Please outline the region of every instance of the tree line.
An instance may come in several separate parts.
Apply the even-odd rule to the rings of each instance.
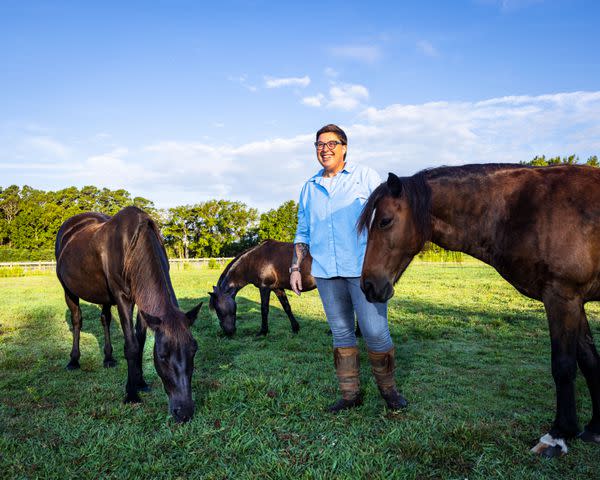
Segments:
[[[182,258],[233,256],[267,238],[283,241],[293,241],[297,220],[297,204],[293,199],[263,214],[241,202],[225,200],[210,200],[191,205],[179,206],[167,209],[157,209],[151,200],[134,196],[124,189],[112,190],[88,185],[82,188],[70,187],[56,191],[44,191],[25,186],[12,185],[6,188],[0,187],[0,261],[52,259],[55,236],[61,224],[68,218],[79,213],[95,211],[113,215],[126,206],[134,205],[148,212],[155,219],[161,230],[169,256]],[[521,163],[525,165],[544,166],[563,164],[579,164],[581,160],[576,155],[551,157],[547,158],[543,155]],[[594,155],[589,157],[584,164],[599,168],[598,158]]]
[[[296,226],[297,203],[293,201],[286,202],[277,208],[259,215],[258,210],[248,207],[245,203],[225,200],[210,200],[193,205],[179,206],[168,209],[157,209],[152,201],[142,197],[135,197],[123,189],[113,190],[88,186],[81,188],[71,187],[56,191],[44,191],[25,186],[12,185],[6,188],[0,187],[0,261],[39,260],[49,260],[53,258],[54,241],[60,225],[68,218],[79,213],[95,211],[113,215],[126,206],[134,205],[148,212],[160,227],[169,255],[181,258],[232,256],[267,238],[274,238],[283,241],[292,241]]]

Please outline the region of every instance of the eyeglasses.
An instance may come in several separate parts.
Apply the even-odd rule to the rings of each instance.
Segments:
[[[327,142],[315,142],[314,145],[317,150],[323,150],[326,145],[330,151],[335,149],[337,145],[343,145],[343,142],[339,141],[331,141]]]

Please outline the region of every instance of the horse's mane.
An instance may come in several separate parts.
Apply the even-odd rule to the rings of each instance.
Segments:
[[[273,240],[267,239],[254,246],[248,248],[237,255],[234,258],[225,268],[218,280],[217,285],[217,289],[225,288],[229,273],[233,266],[235,266],[240,259],[245,255],[251,251],[257,248],[262,246],[267,243]]]
[[[460,166],[444,166],[423,170],[410,177],[403,177],[399,178],[402,187],[401,195],[406,196],[419,234],[424,242],[430,239],[431,233],[431,190],[426,180],[442,178],[465,178],[472,175],[487,175],[499,170],[526,168],[537,168],[520,164],[471,164]],[[368,231],[378,203],[384,197],[392,195],[386,181],[384,182],[373,191],[365,205],[357,222],[357,228],[358,232]]]
[[[470,164],[459,166],[442,166],[423,170],[416,175],[423,173],[427,179],[434,179],[442,177],[447,178],[463,178],[469,175],[487,175],[496,171],[503,170],[525,168],[540,168],[538,167],[523,164],[495,163],[490,163],[488,164]]]
[[[137,307],[145,313],[161,318],[163,332],[178,339],[191,335],[188,328],[184,328],[177,320],[179,316],[175,312],[180,313],[177,300],[172,286],[169,274],[169,263],[160,232],[156,224],[147,214],[140,212],[139,221],[126,250],[124,262],[124,274],[129,283],[132,298]]]
[[[401,195],[406,196],[418,232],[424,243],[431,237],[431,214],[430,210],[431,198],[431,191],[425,180],[427,171],[422,171],[410,177],[403,177],[399,178],[402,186]],[[383,182],[374,190],[365,204],[357,222],[357,231],[361,233],[369,230],[373,216],[377,207],[378,202],[384,197],[393,195],[386,182]]]

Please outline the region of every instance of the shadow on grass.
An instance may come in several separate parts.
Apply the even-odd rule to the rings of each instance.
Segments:
[[[322,400],[335,397],[337,388],[331,356],[331,337],[326,335],[327,325],[317,297],[307,298],[316,313],[307,314],[306,309],[295,306],[295,315],[302,328],[297,335],[292,334],[287,316],[274,297],[270,307],[270,334],[266,337],[256,337],[260,324],[260,303],[244,297],[238,299],[238,332],[234,338],[227,338],[222,333],[215,314],[208,309],[208,298],[179,298],[181,309],[186,312],[201,300],[204,304],[191,330],[200,347],[195,360],[195,372],[193,378],[193,393],[197,406],[203,405],[226,384],[235,384],[244,391],[244,382],[264,374],[268,390],[273,384],[285,390],[285,383],[294,379],[294,368],[298,367],[297,381],[315,387]],[[57,316],[56,306],[42,306],[29,309],[23,317],[17,330],[6,338],[4,351],[11,377],[5,385],[15,382],[11,390],[17,391],[15,385],[45,384],[50,376],[63,383],[55,389],[78,390],[78,382],[85,382],[85,389],[98,389],[94,397],[106,402],[115,402],[122,398],[127,369],[123,354],[123,337],[119,327],[111,327],[114,352],[118,365],[116,369],[105,370],[102,366],[104,335],[98,306],[82,302],[83,332],[96,338],[92,361],[89,338],[81,347],[83,372],[67,372],[64,368],[69,359],[72,337],[46,320]],[[477,342],[480,334],[492,339],[498,335],[523,339],[523,333],[539,332],[545,336],[538,342],[545,348],[547,330],[543,307],[513,308],[509,305],[503,310],[445,305],[415,300],[393,301],[390,305],[390,328],[396,345],[399,388],[412,374],[417,356],[432,342],[443,341],[448,338]],[[149,333],[144,355],[144,373],[154,392],[143,395],[144,401],[155,402],[158,409],[163,412],[167,401],[160,380],[155,371],[152,357],[153,335]],[[363,341],[361,341],[362,363],[361,380],[371,382]],[[63,306],[64,320],[71,331],[70,311]],[[120,322],[114,308],[112,324]],[[106,382],[104,386],[94,385],[98,381]],[[250,358],[258,360],[248,367]],[[498,349],[511,349],[507,344]],[[289,371],[286,378],[281,370]],[[78,409],[76,401],[71,408]],[[7,349],[6,343],[15,345]],[[474,365],[478,358],[472,356]]]

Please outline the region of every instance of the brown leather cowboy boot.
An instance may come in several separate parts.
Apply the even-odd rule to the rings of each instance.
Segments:
[[[342,410],[358,406],[362,404],[362,396],[359,389],[359,351],[357,346],[352,347],[342,347],[334,348],[334,363],[339,383],[339,387],[342,394],[342,398],[328,408],[328,412],[336,413]]]
[[[386,352],[375,352],[369,351],[368,354],[374,376],[380,392],[386,403],[388,408],[392,410],[398,410],[405,407],[409,404],[404,397],[397,391],[394,377],[395,365],[395,350],[393,348]]]

